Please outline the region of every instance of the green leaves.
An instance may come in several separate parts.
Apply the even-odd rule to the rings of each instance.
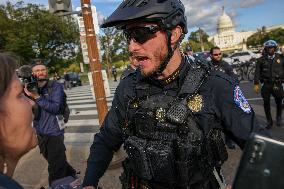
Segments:
[[[284,29],[280,28],[275,29],[268,32],[267,32],[265,27],[262,27],[262,29],[259,29],[256,33],[249,37],[247,41],[247,45],[253,47],[261,47],[266,40],[272,39],[276,41],[279,45],[283,45],[284,43]]]
[[[35,58],[41,58],[49,61],[51,66],[62,68],[72,64],[72,60],[75,60],[77,53],[74,48],[79,46],[79,33],[77,23],[71,16],[59,17],[50,13],[42,6],[34,4],[24,4],[22,1],[15,4],[8,3],[0,6],[0,51],[5,51],[18,56],[23,62],[22,64],[27,64]],[[59,63],[65,63],[58,66],[54,66]]]

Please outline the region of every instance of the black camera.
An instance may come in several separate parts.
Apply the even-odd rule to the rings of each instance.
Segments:
[[[38,79],[32,75],[32,70],[30,66],[26,65],[19,67],[17,74],[18,72],[18,77],[19,77],[21,81],[24,86],[27,86],[27,90],[31,92],[38,92]]]

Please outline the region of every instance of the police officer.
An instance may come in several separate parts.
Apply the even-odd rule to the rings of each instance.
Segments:
[[[130,56],[130,58],[129,56],[130,63],[127,67],[123,72],[121,75],[120,80],[121,80],[127,77],[127,76],[133,74],[131,73],[135,73],[136,70],[139,66],[138,62],[135,60]]]
[[[210,49],[210,59],[211,59],[210,63],[212,64],[213,68],[214,69],[225,73],[237,80],[237,76],[234,72],[232,66],[230,65],[226,62],[222,60],[222,53],[220,48],[216,46]]]
[[[216,46],[210,49],[210,57],[211,61],[210,62],[212,66],[213,69],[225,73],[233,78],[237,81],[238,81],[237,76],[233,71],[233,69],[231,65],[230,65],[226,62],[222,60],[222,53],[220,48]],[[236,148],[234,143],[229,137],[225,136],[225,142],[229,149],[235,149]]]
[[[184,51],[186,55],[191,56],[193,56],[193,50],[191,46],[191,45],[188,44],[185,49],[185,51]]]
[[[267,128],[272,128],[273,124],[270,108],[270,100],[271,94],[274,98],[276,103],[277,110],[276,119],[276,125],[281,127],[281,119],[282,109],[281,107],[283,95],[283,89],[282,84],[284,80],[284,66],[283,55],[275,53],[279,45],[273,40],[269,40],[264,43],[264,47],[263,56],[258,59],[256,65],[254,81],[254,91],[259,94],[260,88],[260,83],[264,85],[261,88],[261,95],[263,99],[264,103],[264,108],[267,121]]]
[[[184,7],[180,0],[158,0],[141,1],[125,0],[119,6],[101,26],[108,27],[116,26],[122,28],[129,44],[129,52],[133,59],[139,63],[139,67],[136,72],[123,79],[118,86],[113,101],[112,106],[107,115],[99,133],[95,135],[88,159],[86,173],[83,183],[84,189],[95,188],[99,180],[106,170],[113,156],[113,152],[118,150],[123,143],[128,156],[127,160],[123,163],[124,169],[121,179],[123,188],[174,189],[178,188],[205,189],[216,189],[223,186],[223,180],[220,176],[220,167],[227,158],[227,153],[221,135],[221,130],[230,136],[242,149],[251,132],[263,132],[264,130],[258,126],[252,109],[244,97],[237,83],[225,74],[210,69],[207,62],[197,61],[187,62],[187,59],[182,57],[178,47],[187,31],[187,26]]]

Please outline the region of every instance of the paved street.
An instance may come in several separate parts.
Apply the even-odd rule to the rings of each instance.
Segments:
[[[68,128],[66,129],[65,140],[67,151],[67,158],[74,168],[81,171],[80,177],[83,178],[86,166],[86,162],[89,152],[89,148],[92,141],[94,133],[98,132],[99,128],[97,112],[95,101],[92,97],[90,86],[83,86],[81,87],[77,87],[67,91],[68,103],[71,110],[71,117],[68,123]],[[47,186],[47,180],[48,176],[47,169],[47,164],[43,158],[39,154],[38,147],[25,156],[20,162],[15,173],[14,178],[22,184],[27,189],[38,189],[42,186]],[[253,107],[260,122],[264,124],[265,120],[261,97],[252,91],[253,86],[252,83],[245,82],[240,84],[242,89],[249,102]],[[120,188],[118,176],[120,175],[121,169],[114,165],[107,172],[101,180],[100,185],[104,189],[115,189]],[[224,174],[229,184],[232,181],[241,153],[239,149],[237,150],[229,150],[229,159],[226,163],[223,170]],[[272,130],[273,137],[284,141],[284,127],[280,128],[274,128]],[[108,106],[110,106],[116,87],[118,83],[110,82],[111,96],[107,98]],[[272,114],[274,119],[276,113],[274,100],[271,101],[272,107]]]

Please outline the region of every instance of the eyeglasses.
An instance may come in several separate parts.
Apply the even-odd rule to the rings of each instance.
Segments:
[[[217,53],[219,54],[213,54],[213,56],[221,56],[221,53]]]
[[[155,37],[156,36],[155,33],[162,29],[158,26],[145,26],[141,27],[135,27],[127,29],[126,28],[123,32],[129,44],[132,38],[134,41],[139,43],[142,44],[151,39]]]
[[[45,72],[48,70],[46,69],[40,69],[39,70],[35,70],[32,72],[36,73]]]

